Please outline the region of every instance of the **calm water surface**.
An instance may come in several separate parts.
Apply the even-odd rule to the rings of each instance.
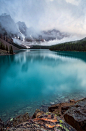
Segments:
[[[45,111],[49,105],[65,101],[67,101],[70,99],[78,99],[84,97],[86,97],[86,53],[72,52],[55,52],[47,50],[24,50],[13,56],[0,56],[0,117],[4,120],[8,120],[6,119],[11,118],[23,113],[28,112],[29,112],[30,116],[34,113],[35,109],[40,108],[40,109]]]

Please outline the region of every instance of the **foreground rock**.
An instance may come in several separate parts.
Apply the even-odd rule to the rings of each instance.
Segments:
[[[54,105],[48,108],[49,112],[46,112],[46,113],[37,109],[31,118],[30,119],[28,113],[19,116],[15,118],[10,119],[4,126],[4,124],[0,119],[0,131],[75,131],[75,128],[78,131],[86,131],[86,99],[83,99],[78,101],[72,100],[69,101],[71,102],[62,103]]]
[[[34,117],[36,118],[32,119],[32,118],[30,119],[26,122],[24,122],[15,126],[16,127],[10,127],[12,128],[7,127],[7,130],[10,131],[74,131],[76,130],[62,120],[57,116],[54,114],[49,112],[45,113],[42,112],[38,110],[37,109],[33,116]]]
[[[64,114],[70,107],[74,105],[77,101],[74,100],[70,100],[70,102],[61,103],[53,105],[49,107],[48,108],[49,112],[52,112],[58,116],[60,116],[60,118],[64,119]]]
[[[25,122],[29,120],[29,115],[30,114],[26,113],[23,115],[18,116],[15,118],[11,118],[8,122],[7,120],[7,124],[5,125],[6,129],[8,127],[15,127],[20,124],[20,123]]]
[[[65,121],[75,128],[77,131],[86,131],[86,98],[82,100],[76,103],[76,104],[66,111],[64,117]]]
[[[39,110],[38,108],[33,115],[32,118],[32,119],[37,118],[44,114],[44,112]]]

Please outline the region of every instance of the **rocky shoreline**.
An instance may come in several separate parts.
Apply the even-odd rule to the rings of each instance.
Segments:
[[[7,53],[7,51],[3,50],[0,49],[0,56],[6,56],[11,55],[15,55],[17,53],[12,53],[14,54]]]
[[[14,118],[12,118],[5,123],[0,119],[0,131],[48,131],[46,130],[53,131],[85,131],[86,129],[86,98],[80,100],[74,101],[76,100],[70,100],[70,102],[61,103],[53,105],[49,107],[48,108],[48,112],[44,112],[39,110],[39,109],[36,110],[32,117],[29,117],[29,115],[30,114],[26,113],[23,115],[18,116]]]

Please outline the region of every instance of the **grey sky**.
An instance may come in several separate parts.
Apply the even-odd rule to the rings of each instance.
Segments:
[[[86,0],[0,0],[0,15],[3,13],[7,13],[11,15],[11,16],[15,21],[16,22],[20,21],[24,21],[28,27],[33,27],[40,30],[44,30],[51,29],[55,28],[60,30],[61,31],[69,32],[71,33],[75,33],[83,35],[86,35]]]

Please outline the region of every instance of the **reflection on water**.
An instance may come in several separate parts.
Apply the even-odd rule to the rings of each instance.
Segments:
[[[80,59],[86,62],[86,52],[68,52],[62,51],[64,52],[59,51],[59,52],[56,53],[62,56],[69,57],[73,58]]]
[[[53,103],[57,103],[66,100],[73,98],[77,99],[86,96],[86,57],[86,53],[72,52],[54,52],[47,50],[24,50],[13,56],[0,56],[0,117],[4,120],[8,119],[9,117],[13,117],[22,113],[29,112],[31,116],[37,107],[38,108],[42,107],[42,105],[44,105],[48,106]]]

